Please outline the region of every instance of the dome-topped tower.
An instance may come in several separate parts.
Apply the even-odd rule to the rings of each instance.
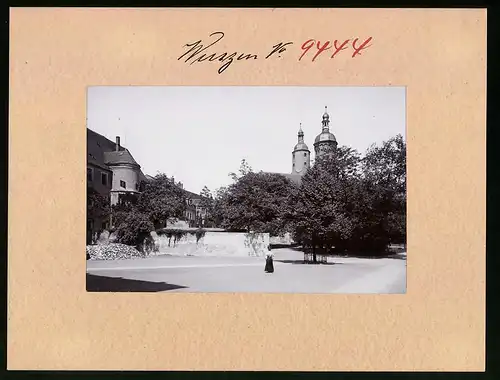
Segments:
[[[314,147],[315,151],[316,159],[320,158],[328,154],[328,155],[333,153],[337,147],[337,142],[335,137],[329,130],[329,125],[330,121],[326,105],[325,107],[325,111],[322,117],[322,132],[315,138]]]
[[[304,133],[302,129],[300,124],[298,135],[298,143],[296,144],[292,153],[292,174],[299,174],[301,175],[305,173],[308,168],[310,168],[310,152],[308,146],[304,142]]]

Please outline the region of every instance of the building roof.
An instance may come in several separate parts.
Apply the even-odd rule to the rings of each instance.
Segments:
[[[332,141],[332,142],[336,142],[336,138],[335,137],[329,130],[330,119],[329,115],[327,111],[327,106],[325,106],[325,111],[322,117],[322,132],[318,135],[316,137],[313,145],[317,145],[318,143]]]
[[[325,132],[320,133],[315,139],[314,145],[321,142],[330,141],[336,142],[336,139],[334,135],[330,132],[325,131]]]
[[[309,150],[308,146],[304,143],[304,133],[302,129],[302,123],[300,123],[300,125],[298,133],[298,142],[295,146],[294,148],[294,152],[296,151],[305,150],[309,151]]]
[[[191,199],[202,199],[205,198],[200,195],[190,191],[183,189],[187,196],[188,197]]]
[[[128,164],[140,166],[135,160],[127,149],[118,151],[104,152],[104,160],[106,165],[111,165]]]
[[[87,163],[109,171],[110,169],[108,164],[119,163],[132,163],[138,166],[138,164],[128,150],[122,146],[119,147],[119,151],[116,151],[116,143],[88,128],[87,129]],[[147,179],[143,172],[139,169],[139,179],[142,181]]]
[[[299,151],[304,150],[309,151],[309,150],[308,146],[304,143],[302,142],[300,142],[296,144],[294,148],[294,151]]]
[[[87,159],[93,163],[99,165],[106,166],[104,158],[104,152],[115,151],[115,143],[111,141],[105,137],[87,128]]]
[[[94,158],[90,156],[88,156],[87,159],[87,164],[93,166],[98,167],[103,170],[110,171],[112,170],[107,166],[104,164],[102,164],[99,162]]]
[[[148,179],[140,169],[139,171],[139,180],[142,181],[147,181]]]

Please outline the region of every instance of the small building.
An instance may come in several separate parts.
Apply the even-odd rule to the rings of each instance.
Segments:
[[[186,196],[186,202],[187,206],[184,216],[190,227],[204,227],[207,213],[206,209],[203,206],[203,198],[201,195],[185,190]]]

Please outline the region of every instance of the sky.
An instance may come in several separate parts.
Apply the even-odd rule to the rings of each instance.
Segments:
[[[292,151],[297,141],[297,133],[301,122],[305,140],[314,159],[314,139],[321,131],[322,116],[327,105],[330,118],[330,130],[336,137],[339,146],[348,146],[364,153],[371,144],[379,144],[398,134],[406,138],[406,92],[404,87],[242,87],[231,86],[217,87],[162,86],[152,87],[130,86],[107,86],[103,87],[89,87],[87,95],[87,127],[113,141],[120,135],[122,145],[129,150],[145,174],[154,175],[164,173],[183,183],[185,189],[198,194],[205,185],[211,190],[233,183],[228,173],[238,171],[242,159],[246,159],[254,171],[290,173],[292,169]]]

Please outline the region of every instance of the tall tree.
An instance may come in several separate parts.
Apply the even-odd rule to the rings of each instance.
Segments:
[[[401,135],[398,135],[384,142],[380,146],[372,145],[368,150],[363,160],[363,169],[364,179],[375,198],[374,213],[381,213],[385,216],[380,226],[391,240],[397,242],[406,242],[406,143]]]
[[[158,174],[146,184],[144,191],[140,195],[137,204],[137,209],[146,215],[156,228],[163,226],[166,221],[175,221],[183,216],[186,206],[186,195],[180,184],[175,182],[174,178],[169,177],[164,174]]]
[[[220,192],[217,204],[223,219],[223,228],[259,232],[269,232],[273,237],[282,234],[286,231],[293,195],[296,190],[295,186],[285,177],[279,174],[255,173],[249,171],[237,178],[235,183],[231,185],[226,189]]]
[[[242,159],[240,163],[240,167],[237,174],[233,172],[229,173],[229,175],[235,183],[237,181],[248,174],[253,172],[252,168],[246,160],[247,159]]]
[[[224,227],[224,217],[225,219],[224,207],[227,197],[228,191],[228,187],[221,187],[216,189],[215,193],[213,197],[213,204],[211,216],[213,222],[216,227]]]
[[[204,213],[204,221],[203,225],[206,227],[216,227],[215,208],[215,200],[210,189],[206,186],[204,186],[200,193],[201,198],[200,205]]]
[[[119,203],[113,207],[113,219],[117,234],[118,241],[122,243],[139,246],[149,237],[149,233],[153,230],[163,227],[166,221],[174,221],[182,216],[186,208],[186,195],[180,184],[176,182],[174,178],[169,177],[164,174],[158,174],[154,178],[147,181],[144,187],[144,191],[137,196],[122,197]]]
[[[333,245],[341,246],[351,238],[356,223],[355,212],[356,206],[359,201],[359,171],[360,157],[357,151],[346,147],[339,147],[334,156],[327,159],[318,159],[313,167],[307,171],[302,180],[300,190],[297,195],[294,213],[295,239],[312,248],[314,261],[316,261],[316,249],[320,247],[329,250]]]
[[[406,193],[406,143],[400,134],[384,142],[379,146],[373,144],[367,151],[363,160],[363,169],[365,177],[376,183],[389,188],[396,193],[403,195]]]

